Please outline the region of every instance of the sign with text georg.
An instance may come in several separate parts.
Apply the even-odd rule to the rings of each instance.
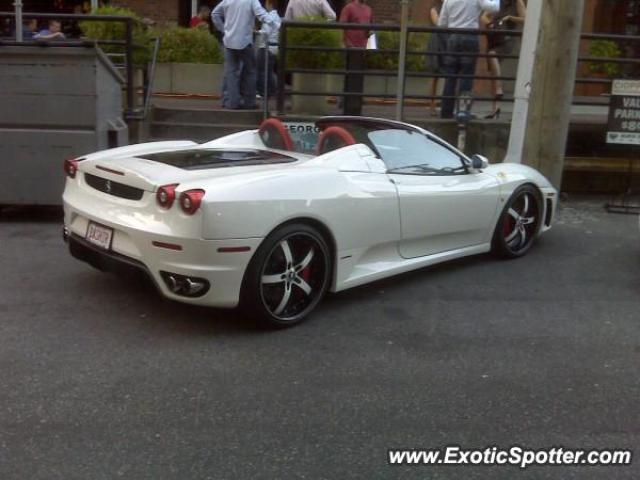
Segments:
[[[284,121],[285,127],[289,132],[292,138],[296,151],[307,153],[313,152],[315,150],[320,132],[320,130],[313,122],[302,122]]]
[[[640,80],[613,80],[612,93],[609,114],[609,118],[607,136],[607,143],[612,144],[640,145]]]

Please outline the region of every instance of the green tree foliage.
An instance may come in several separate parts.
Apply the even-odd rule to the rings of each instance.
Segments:
[[[134,64],[140,65],[145,63],[149,60],[150,54],[149,46],[150,44],[150,36],[147,28],[140,22],[140,18],[131,10],[123,8],[106,6],[94,10],[91,14],[98,15],[121,16],[130,17],[134,19],[133,42],[142,48],[134,48],[133,60]],[[94,40],[102,41],[122,40],[126,40],[126,28],[124,22],[100,21],[93,21],[87,20],[79,22],[79,25],[84,37]],[[107,53],[123,53],[125,50],[124,46],[100,44],[101,48]]]
[[[138,16],[131,10],[123,8],[106,6],[98,8],[92,14],[131,17],[134,21],[133,40],[141,48],[135,48],[133,57],[135,65],[142,65],[149,61],[151,56],[151,39],[158,36],[161,40],[157,61],[171,63],[203,63],[207,64],[222,63],[222,53],[214,36],[207,29],[191,29],[179,27],[161,27],[150,29],[143,25]],[[92,21],[80,21],[80,27],[85,37],[91,39],[107,41],[112,40],[125,40],[125,25],[120,22]],[[102,44],[101,48],[108,53],[124,53],[124,46]]]
[[[589,46],[589,55],[593,57],[599,57],[618,58],[622,56],[622,51],[616,42],[607,40],[593,40]],[[589,65],[589,70],[593,73],[598,73],[607,75],[609,77],[614,77],[620,74],[621,72],[620,64],[615,63],[591,62]]]
[[[399,54],[384,52],[384,50],[399,50],[400,46],[400,36],[399,32],[385,31],[379,31],[376,33],[378,50],[371,50],[367,51],[367,66],[369,69],[388,70],[398,70]],[[412,52],[426,52],[429,39],[429,33],[416,33],[409,33],[407,45],[407,51]],[[417,55],[409,54],[406,59],[406,67],[408,71],[420,71],[425,69],[426,55]]]
[[[215,64],[223,63],[222,54],[216,38],[205,29],[195,28],[191,29],[179,27],[171,27],[167,28],[154,30],[154,34],[160,37],[161,41],[158,57],[158,62],[165,63],[192,63]]]
[[[342,31],[335,29],[312,28],[296,27],[289,27],[287,30],[287,42],[288,46],[307,46],[331,48],[338,48],[342,47]],[[287,58],[288,68],[329,69],[344,68],[344,54],[337,52],[332,52],[297,50],[292,50],[287,52]],[[326,20],[318,17],[309,17],[300,20],[322,23],[326,23]]]

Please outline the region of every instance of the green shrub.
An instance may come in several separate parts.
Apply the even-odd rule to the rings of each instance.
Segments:
[[[593,57],[602,57],[617,58],[621,57],[622,52],[616,42],[607,40],[596,40],[589,43],[589,55]],[[620,64],[614,63],[592,62],[589,65],[589,70],[593,73],[605,74],[609,77],[614,77],[620,74],[621,72]]]
[[[388,53],[380,51],[370,50],[367,53],[367,66],[369,69],[390,70],[398,70],[399,53]],[[387,31],[379,31],[376,33],[377,41],[377,46],[379,50],[399,50],[400,46],[400,36],[399,32]],[[429,39],[429,33],[409,33],[407,45],[407,51],[426,52]],[[420,71],[425,69],[426,55],[407,55],[406,60],[406,67],[407,71]]]
[[[133,62],[137,65],[142,65],[149,61],[150,55],[150,37],[147,28],[140,22],[140,18],[131,10],[123,8],[106,6],[94,10],[91,14],[100,15],[118,15],[134,18],[133,42],[145,48],[135,48],[133,52]],[[87,21],[78,22],[84,37],[95,40],[126,40],[126,29],[124,23],[118,22]],[[106,53],[124,53],[125,49],[124,46],[114,45],[106,45],[102,44],[101,47]]]
[[[342,31],[335,29],[307,28],[299,27],[289,27],[287,30],[287,42],[288,46],[308,46],[332,48],[338,48],[342,47]],[[296,50],[287,51],[287,68],[328,69],[344,68],[344,55],[339,52],[331,52]],[[326,23],[326,21],[317,17],[309,17],[300,20]]]
[[[165,63],[192,63],[215,64],[223,63],[223,58],[216,38],[206,29],[193,29],[178,27],[168,27],[170,28],[159,29],[154,31],[155,35],[160,37],[161,41],[158,57],[158,62]]]

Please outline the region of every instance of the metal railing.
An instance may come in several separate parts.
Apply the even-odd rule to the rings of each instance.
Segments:
[[[151,96],[153,92],[153,84],[154,84],[158,55],[161,44],[161,40],[158,36],[152,39],[153,45],[152,57],[147,69],[145,70],[144,93],[144,99],[142,115],[141,119],[143,120],[147,117],[151,101]]]
[[[111,15],[71,14],[41,13],[27,13],[22,14],[23,19],[33,19],[87,22],[100,22],[121,23],[124,27],[124,39],[105,40],[85,38],[47,41],[35,39],[25,39],[21,42],[17,42],[9,37],[0,39],[0,45],[44,45],[66,47],[118,46],[123,48],[125,77],[126,105],[125,114],[127,119],[137,119],[144,118],[148,109],[147,102],[149,101],[151,88],[150,84],[153,80],[153,75],[144,75],[147,79],[144,83],[144,104],[141,110],[136,107],[136,97],[133,54],[135,49],[150,49],[148,45],[142,45],[134,43],[134,28],[137,20],[128,16]],[[146,69],[155,71],[155,61],[159,45],[159,39],[154,39],[152,54],[151,66]],[[0,18],[10,18],[15,20],[15,12],[0,12]],[[22,25],[13,25],[17,30]]]
[[[398,75],[398,69],[354,69],[348,68],[346,60],[347,52],[356,50],[352,48],[302,45],[292,45],[290,39],[290,30],[295,29],[363,30],[371,32],[401,32],[400,25],[394,24],[360,24],[329,22],[286,21],[281,25],[280,38],[280,54],[278,64],[278,83],[277,110],[284,113],[286,97],[296,95],[371,98],[392,99],[404,103],[404,99],[429,100],[457,99],[457,96],[407,94],[403,85],[402,94],[382,92],[346,92],[342,90],[328,90],[321,92],[302,89],[292,90],[285,90],[285,81],[288,75],[298,73],[346,75],[351,74],[373,77],[394,77]],[[302,68],[290,65],[291,52],[304,51],[311,53],[328,52],[343,53],[345,68]],[[521,30],[456,29],[411,25],[407,29],[407,36],[418,33],[435,34],[463,34],[490,37],[522,38]],[[483,74],[466,75],[445,73],[440,71],[428,71],[424,70],[405,70],[405,78],[443,79],[450,78],[512,82],[516,80],[515,76]],[[407,50],[405,59],[411,56],[463,57],[496,58],[502,60],[519,58],[518,51],[510,54],[486,53],[471,54],[442,51],[436,52],[428,52],[425,45],[424,51]],[[598,57],[581,55],[578,59],[579,63],[603,64],[640,65],[640,59],[628,57]],[[597,34],[582,34],[583,41],[606,40],[624,44],[640,44],[640,36]],[[612,84],[612,78],[588,77],[578,77],[575,84]],[[398,55],[397,63],[400,63],[400,49],[378,49],[372,50],[358,49],[365,52],[365,56],[385,54]],[[598,99],[574,100],[574,105],[603,105]],[[491,102],[496,100],[496,96],[474,95],[474,101]],[[505,95],[499,100],[505,102],[514,102],[513,95]]]

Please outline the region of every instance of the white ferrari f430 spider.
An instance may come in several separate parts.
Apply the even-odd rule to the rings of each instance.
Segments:
[[[145,272],[165,297],[188,303],[216,307],[239,307],[272,327],[289,326],[301,321],[316,307],[327,291],[339,291],[444,261],[491,251],[506,257],[519,257],[528,252],[537,237],[551,227],[558,195],[547,179],[531,168],[516,164],[490,164],[483,156],[468,157],[433,134],[409,124],[363,117],[326,117],[316,122],[321,132],[315,154],[294,152],[292,139],[279,119],[267,119],[258,130],[244,131],[202,144],[186,141],[153,142],[103,151],[65,161],[66,185],[64,193],[65,235],[71,254],[106,272],[133,268]]]

